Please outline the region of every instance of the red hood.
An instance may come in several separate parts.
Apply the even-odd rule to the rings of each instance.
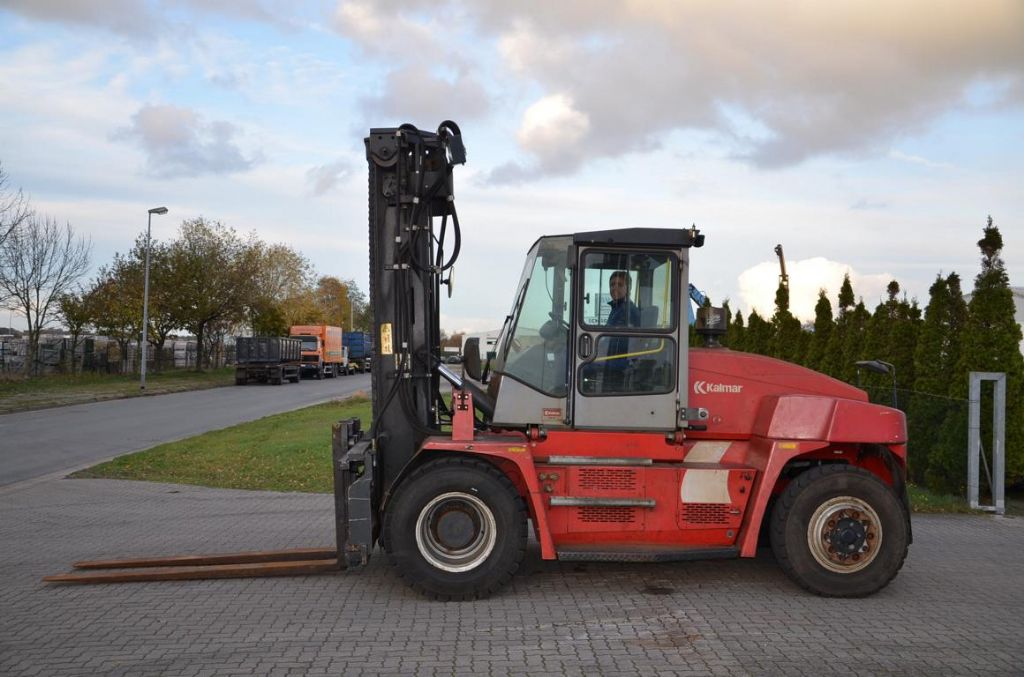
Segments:
[[[867,394],[862,390],[818,372],[774,358],[723,349],[693,348],[689,354],[690,379],[688,395],[690,407],[703,407],[709,411],[708,435],[749,435],[763,399],[768,396],[789,395],[814,395],[868,402]]]
[[[723,349],[693,348],[690,353],[691,384],[696,378],[694,371],[702,372],[702,378],[717,377],[727,378],[734,377],[745,383],[757,383],[771,388],[774,394],[809,394],[824,395],[862,401],[868,401],[867,392],[826,375],[798,365],[766,356]]]

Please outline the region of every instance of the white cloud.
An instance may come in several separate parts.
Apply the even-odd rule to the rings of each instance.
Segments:
[[[484,88],[471,74],[460,74],[450,79],[438,76],[430,71],[425,63],[417,63],[400,67],[390,72],[385,79],[383,89],[378,95],[363,97],[361,103],[363,110],[371,117],[378,120],[389,120],[396,125],[412,120],[435,124],[450,117],[452,111],[458,111],[460,120],[467,120],[480,117],[488,111],[488,97]]]
[[[239,129],[227,121],[207,122],[193,110],[170,105],[146,105],[134,114],[130,127],[119,130],[114,139],[132,139],[138,141],[147,155],[149,171],[155,176],[167,178],[208,174],[222,174],[249,169],[256,161],[252,158],[246,158],[234,140]]]
[[[814,307],[817,302],[819,290],[824,288],[835,313],[838,294],[844,275],[849,274],[855,297],[863,300],[869,311],[885,296],[886,285],[894,278],[889,273],[865,274],[857,272],[850,265],[818,257],[786,263],[790,292],[790,311],[802,321],[813,321],[815,314]],[[778,261],[761,263],[745,270],[738,277],[739,294],[742,307],[756,310],[763,317],[768,318],[774,313],[775,295],[779,283],[780,267]]]
[[[890,149],[888,156],[891,158],[899,161],[935,169],[953,169],[953,165],[943,162],[937,162],[915,155],[907,154],[895,149]]]
[[[589,116],[577,109],[570,97],[563,94],[555,94],[541,99],[530,106],[525,112],[517,137],[520,145],[525,149],[540,159],[543,165],[559,164],[565,146],[573,147],[588,135],[591,126]]]
[[[558,95],[572,101],[573,110],[588,121],[587,133],[553,138],[554,146],[522,145],[543,173],[566,174],[588,161],[661,146],[666,136],[680,130],[709,130],[736,144],[736,155],[760,167],[792,166],[819,155],[884,150],[896,137],[924,130],[940,115],[954,107],[995,109],[1002,105],[1020,105],[1020,83],[1024,81],[1024,7],[1018,0],[994,0],[978,6],[955,2],[866,0],[858,3],[801,3],[795,7],[752,0],[714,2],[665,0],[631,3],[602,0],[497,2],[454,0],[444,7],[457,26],[474,20],[493,41],[509,72],[539,88],[541,99]],[[431,5],[422,0],[378,3],[349,23],[349,33],[366,43],[378,42],[387,26],[393,45],[419,25],[407,17],[428,15]],[[982,104],[971,103],[967,92],[988,81],[1001,83]],[[522,164],[497,171],[523,178]],[[356,13],[346,1],[338,13]]]
[[[448,51],[443,43],[436,37],[448,33],[442,25],[436,25],[421,15],[413,18],[397,8],[390,10],[382,3],[359,0],[342,0],[338,4],[333,17],[332,25],[337,32],[350,39],[367,53],[382,56],[393,62],[422,62],[426,59],[436,60]]]
[[[352,166],[345,160],[341,160],[312,168],[306,174],[307,181],[311,187],[311,191],[314,196],[320,196],[334,189],[352,173]]]

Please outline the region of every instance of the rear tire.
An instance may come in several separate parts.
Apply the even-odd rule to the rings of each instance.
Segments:
[[[837,464],[818,467],[797,476],[777,499],[771,518],[771,543],[775,557],[786,574],[802,587],[819,595],[831,597],[862,597],[870,595],[885,587],[898,573],[907,555],[909,538],[908,518],[903,505],[892,489],[871,473],[859,467]]]
[[[523,559],[527,539],[525,505],[511,481],[495,467],[483,461],[462,457],[451,457],[428,462],[411,473],[387,506],[384,522],[384,545],[400,576],[414,589],[431,598],[445,600],[479,599],[494,593],[509,582]]]

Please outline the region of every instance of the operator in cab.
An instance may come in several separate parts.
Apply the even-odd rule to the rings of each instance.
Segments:
[[[630,298],[631,278],[626,270],[617,270],[611,274],[609,280],[610,312],[605,326],[622,326],[639,327],[641,323],[641,314],[639,309]],[[619,391],[623,387],[626,369],[629,365],[627,357],[615,357],[628,354],[630,341],[628,337],[615,337],[609,342],[608,359],[605,367],[604,382],[606,391]]]

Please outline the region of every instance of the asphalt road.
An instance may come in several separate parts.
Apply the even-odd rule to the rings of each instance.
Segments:
[[[360,390],[369,392],[371,376],[362,374],[324,380],[303,380],[299,384],[236,386],[110,401],[4,415],[0,415],[0,488],[76,470],[127,453],[232,425],[350,395]]]

